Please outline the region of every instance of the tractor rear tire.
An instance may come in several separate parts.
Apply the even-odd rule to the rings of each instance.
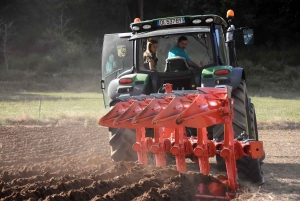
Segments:
[[[252,139],[258,140],[258,134],[257,123],[255,109],[254,105],[251,102],[250,107],[250,126],[251,124],[250,129],[249,138]]]
[[[232,91],[232,97],[234,100],[234,108],[233,106],[234,114],[234,118],[232,126],[233,126],[234,134],[234,138],[237,138],[241,133],[245,131],[248,135],[248,127],[249,129],[248,120],[249,114],[247,93],[246,84],[244,80],[241,80],[239,87]],[[224,140],[224,126],[223,124],[213,125],[213,139],[220,141]],[[216,155],[216,160],[218,169],[222,170],[226,169],[225,165],[225,161],[223,159],[220,155]]]
[[[244,130],[247,134],[249,133],[248,128],[249,128],[248,121],[249,116],[248,99],[247,93],[246,84],[244,80],[241,80],[239,87],[232,91],[232,97],[234,100],[234,118],[233,122],[234,138],[237,138]],[[217,140],[218,141],[222,141],[224,138],[224,125],[222,124],[218,124],[213,127],[213,138]]]
[[[249,156],[245,156],[238,160],[237,161],[237,169],[239,170],[254,183],[256,183],[260,185],[264,183],[264,178],[263,173],[261,169],[261,166],[265,157],[265,152],[263,156],[264,157],[257,159],[253,159]],[[250,107],[250,112],[249,110],[250,116],[250,120],[249,118],[250,123],[250,127],[249,138],[252,139],[258,140],[258,133],[256,115],[254,106],[251,102]]]
[[[112,159],[117,162],[122,161],[137,161],[137,152],[136,152],[132,149],[132,145],[136,142],[136,134],[135,130],[122,128],[109,128],[109,143],[111,147],[111,159]]]
[[[264,183],[264,178],[263,173],[261,169],[262,161],[261,163],[260,159],[251,159],[253,158],[249,156],[245,156],[238,160],[237,161],[236,166],[237,164],[237,169],[239,170],[239,174],[242,174],[246,176],[251,182],[256,183],[260,185]]]
[[[257,124],[256,119],[255,109],[253,104],[248,104],[248,99],[246,85],[245,81],[241,81],[239,87],[232,92],[232,97],[234,100],[234,118],[233,122],[234,138],[237,138],[244,130],[248,134],[248,138],[258,140]],[[249,156],[245,156],[235,162],[240,173],[244,173],[244,175],[248,177],[252,182],[261,184],[264,183],[264,178],[261,170],[261,166],[263,158],[261,159],[253,159]],[[216,125],[213,129],[213,138],[221,142],[224,138],[224,125]],[[222,170],[226,170],[225,163],[223,159],[220,155],[216,155],[217,165],[218,169]]]
[[[250,124],[251,122],[250,137],[248,138],[252,139],[255,139],[257,141],[259,140],[258,133],[257,123],[256,116],[255,108],[253,104],[251,102],[250,107]],[[259,159],[259,160],[262,165],[264,158],[265,160],[265,151],[263,154],[263,157]]]

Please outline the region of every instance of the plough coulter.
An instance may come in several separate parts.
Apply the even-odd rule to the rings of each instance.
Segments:
[[[166,159],[167,154],[175,155],[177,170],[181,172],[186,171],[186,157],[192,155],[199,164],[200,169],[200,173],[209,174],[210,170],[209,158],[218,155],[224,159],[226,165],[227,175],[226,180],[222,180],[228,187],[230,191],[225,197],[221,196],[205,195],[195,195],[198,198],[230,199],[238,188],[236,160],[248,155],[254,159],[263,157],[263,142],[254,140],[238,140],[234,138],[234,132],[232,124],[234,117],[233,107],[234,101],[231,96],[232,90],[232,86],[200,87],[195,90],[183,91],[172,91],[172,85],[168,83],[164,85],[165,89],[165,93],[154,93],[149,95],[129,96],[119,97],[120,101],[105,115],[99,121],[99,125],[114,128],[122,128],[135,129],[136,133],[136,141],[131,148],[137,152],[138,159],[138,163],[147,165],[149,152],[155,155],[156,166],[165,168],[167,166]],[[220,141],[208,138],[207,132],[207,128],[217,124],[224,124],[224,139]],[[198,129],[196,136],[189,136],[186,131],[186,127]],[[146,137],[146,128],[154,128],[154,137]]]

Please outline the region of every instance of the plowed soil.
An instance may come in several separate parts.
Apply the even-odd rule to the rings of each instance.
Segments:
[[[110,148],[108,144],[108,131],[104,127],[75,125],[43,126],[0,126],[0,133],[0,200],[90,200],[171,200],[190,201],[195,200],[195,194],[199,192],[199,183],[219,183],[214,177],[201,175],[196,164],[188,163],[188,173],[179,173],[173,165],[165,169],[152,166],[147,167],[131,162],[122,162],[116,163],[110,160]],[[300,130],[261,130],[260,135],[265,147],[266,157],[263,169],[266,181],[264,185],[258,186],[243,180],[239,180],[240,186],[236,200],[300,200]],[[212,159],[211,173],[218,173],[214,165]]]

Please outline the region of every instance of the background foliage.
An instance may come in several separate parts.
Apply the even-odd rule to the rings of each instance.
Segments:
[[[284,82],[283,86],[298,86],[299,53],[300,19],[300,13],[295,0],[163,0],[112,0],[106,1],[100,0],[2,0],[0,7],[0,19],[6,24],[13,22],[14,34],[8,42],[6,52],[10,70],[33,71],[39,74],[60,72],[70,69],[79,69],[83,71],[88,68],[100,69],[101,63],[101,49],[103,34],[108,33],[129,31],[129,25],[137,16],[145,20],[156,18],[180,15],[207,14],[216,14],[225,18],[228,9],[233,9],[235,13],[234,23],[236,27],[247,26],[255,30],[255,45],[250,47],[243,47],[237,36],[238,56],[247,71],[254,85],[265,88],[265,83],[253,81],[266,77],[268,78],[268,83]],[[4,54],[0,54],[0,74],[6,70]],[[141,13],[141,5],[143,5],[143,12]]]

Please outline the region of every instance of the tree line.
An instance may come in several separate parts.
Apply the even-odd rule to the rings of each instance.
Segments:
[[[2,34],[6,26],[10,25],[12,37],[5,42],[7,54],[9,45],[11,53],[18,56],[25,56],[33,52],[44,53],[48,53],[58,46],[68,45],[70,41],[75,41],[82,44],[90,43],[89,48],[100,45],[104,34],[118,32],[128,32],[130,23],[137,17],[145,19],[143,20],[173,16],[208,14],[216,14],[225,18],[228,9],[233,9],[235,13],[234,23],[237,27],[246,26],[255,29],[255,42],[256,46],[265,46],[272,48],[283,49],[292,46],[299,45],[298,39],[300,35],[300,12],[297,6],[296,0],[162,0],[110,0],[108,1],[102,0],[2,0],[0,7],[0,23]]]

